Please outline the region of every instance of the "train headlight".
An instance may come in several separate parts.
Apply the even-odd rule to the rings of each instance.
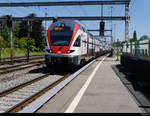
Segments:
[[[68,53],[66,54],[70,53],[70,51],[69,49],[66,53]]]
[[[74,52],[76,50],[68,50],[66,53],[68,54]]]

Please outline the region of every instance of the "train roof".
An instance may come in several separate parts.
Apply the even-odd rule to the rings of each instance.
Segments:
[[[52,26],[51,24],[52,28],[51,29],[56,26],[60,26],[63,22],[67,27],[68,25],[71,29],[73,31],[75,24],[79,24],[80,29],[87,33],[88,35],[93,37],[93,34],[92,34],[86,30],[86,29],[78,20],[66,19],[58,19],[56,22],[52,23]]]
[[[74,27],[76,23],[74,20],[66,19],[60,19],[56,21],[57,22],[52,23],[51,28],[52,29],[56,26],[61,26],[59,25],[64,24],[69,27],[70,27],[70,28],[73,32]]]
[[[79,24],[80,29],[82,29],[86,30],[82,23],[77,20],[67,19],[60,19],[53,23],[54,24],[56,25],[62,23],[69,25],[67,26],[71,26],[74,27],[75,24]]]

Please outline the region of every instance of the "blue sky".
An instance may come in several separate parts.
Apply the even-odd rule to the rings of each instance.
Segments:
[[[0,8],[0,13],[1,17],[3,15],[11,14],[14,16],[18,16],[23,17],[21,16],[26,16],[31,13],[36,13],[38,17],[39,16],[45,16],[45,8],[47,8],[48,16],[52,16],[50,17],[57,16],[101,16],[101,5],[91,6],[85,5],[87,6],[60,6],[54,7],[56,6],[46,7],[42,6],[42,7],[3,7]],[[150,9],[149,4],[150,6],[150,0],[131,0],[130,9],[130,37],[134,36],[133,35],[133,31],[136,30],[137,32],[137,37],[139,38],[143,35],[148,35],[150,38]],[[119,40],[123,41],[125,37],[125,33],[124,35],[125,30],[125,26],[124,21],[113,21],[113,33],[115,40],[119,39]],[[112,5],[113,7],[113,11],[112,15],[115,16],[124,16],[125,12],[124,11],[124,6],[122,5]],[[81,21],[82,24],[86,26],[87,29],[98,29],[99,27],[99,22],[101,21]],[[0,2],[10,2],[8,3],[15,2],[40,2],[40,1],[44,2],[51,1],[51,2],[56,1],[69,1],[71,0],[1,0]],[[105,7],[104,5],[104,16],[110,16],[110,5],[106,5]],[[110,29],[110,21],[105,21],[106,29]],[[47,26],[52,22],[48,20],[47,25]],[[92,34],[98,35],[100,33],[96,32]],[[108,35],[111,33],[107,32],[106,35]],[[111,38],[108,38],[108,42],[110,39]],[[76,1],[77,0],[73,0],[71,1]],[[84,0],[79,0],[82,1],[86,1]]]

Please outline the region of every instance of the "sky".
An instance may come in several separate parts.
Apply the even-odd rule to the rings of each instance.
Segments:
[[[12,14],[12,16],[21,17],[26,16],[31,13],[36,13],[38,17],[39,16],[45,16],[45,12],[49,13],[48,14],[48,16],[53,17],[58,16],[56,17],[63,16],[101,16],[101,5],[88,5],[84,6],[44,6],[36,7],[38,6],[28,7],[0,7],[0,16],[6,15],[8,14]],[[149,4],[150,6],[150,0],[131,0],[130,7],[130,29],[129,34],[131,39],[133,36],[133,31],[136,30],[138,39],[142,36],[144,35],[148,35],[150,38],[150,9]],[[125,22],[123,21],[112,21],[113,36],[116,42],[117,39],[121,40],[119,41],[124,41],[125,39]],[[103,16],[111,16],[111,6],[113,7],[112,10],[112,16],[125,16],[125,9],[124,5],[106,5],[104,6],[103,7]],[[46,2],[65,1],[71,1],[69,0],[0,0],[1,3],[21,2]],[[101,21],[81,21],[82,24],[88,29],[98,29],[99,27],[99,22]],[[105,21],[105,29],[111,29],[111,25],[110,21]],[[49,25],[50,25],[51,21],[47,21],[47,29]],[[99,32],[91,32],[95,35],[99,35]],[[105,34],[110,36],[110,32],[106,32]],[[110,41],[110,38],[107,38],[107,41]],[[82,1],[89,1],[87,0],[79,0]],[[78,1],[76,0],[70,0],[73,1]],[[43,26],[44,24],[46,22],[43,22]]]

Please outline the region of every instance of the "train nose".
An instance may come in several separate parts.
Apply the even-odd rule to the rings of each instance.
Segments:
[[[52,47],[52,52],[56,54],[66,54],[66,53],[69,49],[69,47],[67,46],[62,46],[64,47],[60,46],[56,46]]]

